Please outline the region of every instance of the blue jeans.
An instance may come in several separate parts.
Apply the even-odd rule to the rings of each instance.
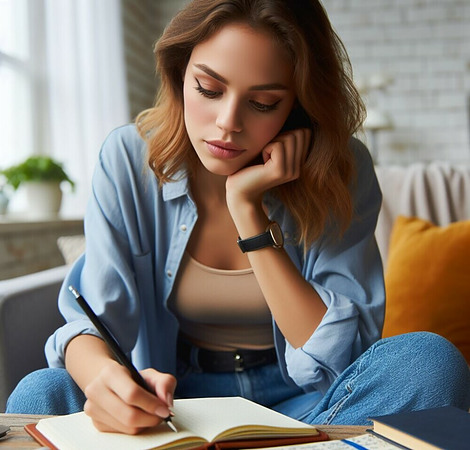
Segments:
[[[175,398],[212,396],[242,396],[302,421],[313,424],[348,424],[365,425],[370,424],[367,417],[448,405],[466,409],[470,408],[470,371],[463,356],[450,342],[435,334],[421,332],[407,334],[381,340],[372,346],[341,374],[323,396],[318,392],[306,393],[296,387],[288,386],[282,378],[277,363],[237,373],[201,373],[180,362],[177,375],[178,383]],[[8,400],[7,413],[54,414],[66,414],[82,410],[85,397],[64,369],[44,369],[30,374],[21,381]]]

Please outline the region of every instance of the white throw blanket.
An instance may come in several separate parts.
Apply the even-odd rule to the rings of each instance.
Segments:
[[[454,163],[440,162],[426,163],[416,163],[409,166],[376,166],[376,172],[383,194],[383,202],[376,231],[376,237],[385,267],[387,259],[390,235],[395,220],[398,215],[417,217],[428,220],[438,225],[446,225],[456,221],[470,219],[470,165],[458,165]]]

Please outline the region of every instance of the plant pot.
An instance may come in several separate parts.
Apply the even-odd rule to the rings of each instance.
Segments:
[[[28,207],[28,211],[31,215],[40,216],[54,215],[59,213],[62,200],[62,193],[59,181],[49,181],[45,182],[28,182],[24,183]]]

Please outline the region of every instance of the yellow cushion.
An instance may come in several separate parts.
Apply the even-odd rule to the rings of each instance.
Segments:
[[[387,299],[383,337],[414,331],[432,331],[445,337],[456,345],[470,364],[470,221],[456,222],[444,227],[437,226],[430,222],[416,218],[407,218],[399,215],[394,225],[391,236],[385,281]]]

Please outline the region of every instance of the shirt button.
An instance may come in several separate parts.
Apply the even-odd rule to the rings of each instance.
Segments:
[[[288,239],[290,237],[290,233],[288,232],[284,232],[284,238]]]
[[[187,231],[187,226],[184,224],[180,226],[180,230],[184,232]]]
[[[167,271],[167,276],[171,278],[173,275],[172,271],[170,270]]]

